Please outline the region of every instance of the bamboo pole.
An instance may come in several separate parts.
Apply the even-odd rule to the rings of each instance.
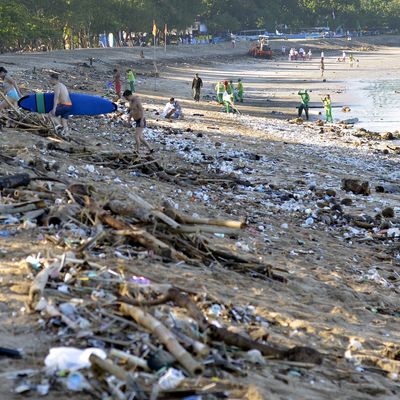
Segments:
[[[145,312],[140,308],[122,303],[121,306],[121,310],[124,314],[133,318],[136,322],[152,332],[153,334],[157,336],[161,343],[163,343],[168,350],[187,371],[192,375],[200,375],[204,370],[203,366],[192,357],[179,343],[171,332],[159,321],[150,314]]]
[[[130,365],[134,366],[139,367],[149,372],[149,368],[146,360],[144,359],[116,349],[111,349],[110,354],[110,356],[119,358],[127,361]]]

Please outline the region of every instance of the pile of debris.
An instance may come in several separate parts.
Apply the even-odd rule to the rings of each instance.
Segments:
[[[266,358],[319,364],[323,360],[320,353],[308,347],[283,348],[266,342],[268,321],[257,315],[255,307],[241,307],[219,303],[207,293],[198,293],[137,274],[135,265],[144,257],[165,265],[190,265],[217,270],[223,268],[284,284],[285,277],[278,275],[262,256],[240,252],[233,246],[217,242],[220,235],[236,239],[245,228],[245,221],[204,218],[181,213],[168,200],[160,207],[155,207],[137,194],[130,193],[128,199],[105,199],[91,187],[80,183],[68,185],[58,182],[50,184],[32,181],[27,174],[0,178],[3,200],[0,211],[3,236],[12,235],[15,226],[41,233],[47,241],[62,249],[62,255],[47,258],[37,255],[26,258],[27,274],[32,277],[27,304],[28,311],[40,314],[40,323],[44,330],[55,333],[65,347],[53,348],[45,361],[46,367],[43,371],[33,370],[17,377],[16,392],[35,391],[43,394],[59,382],[69,390],[90,392],[95,398],[138,399],[172,398],[201,399],[243,396],[248,389],[234,382],[234,376],[242,376],[256,364],[264,365]],[[118,265],[101,264],[102,253],[118,256]]]

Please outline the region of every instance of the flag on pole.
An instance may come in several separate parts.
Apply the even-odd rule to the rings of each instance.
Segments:
[[[157,32],[157,28],[155,20],[153,20],[153,28],[152,33],[154,37],[156,36]]]

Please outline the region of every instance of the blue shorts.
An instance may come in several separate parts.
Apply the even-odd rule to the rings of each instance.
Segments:
[[[60,105],[57,105],[55,113],[55,116],[60,117],[63,119],[68,119],[71,114],[72,106],[73,105],[58,104]]]

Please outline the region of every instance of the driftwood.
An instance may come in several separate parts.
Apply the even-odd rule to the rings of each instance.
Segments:
[[[245,224],[243,221],[231,220],[215,219],[195,217],[179,212],[167,201],[164,201],[163,205],[165,213],[170,217],[175,220],[183,224],[204,225],[211,225],[225,227],[230,228],[239,229],[243,228]]]
[[[150,222],[151,216],[148,210],[134,205],[130,203],[125,202],[118,200],[112,200],[106,204],[106,208],[112,211],[112,213],[120,216],[133,218],[140,221],[145,222]]]
[[[147,371],[149,370],[149,367],[146,360],[144,359],[116,349],[111,349],[110,354],[110,356],[119,358],[124,360],[128,362],[129,365],[139,367]]]
[[[125,223],[116,219],[110,215],[103,212],[102,214],[98,215],[100,221],[109,226],[115,229],[132,238],[132,239],[146,248],[153,250],[157,254],[171,259],[182,260],[187,260],[187,257],[180,253],[145,230]]]
[[[3,189],[3,191],[2,191],[4,195],[11,195],[16,199],[23,199],[27,198],[31,199],[34,198],[52,200],[54,201],[57,197],[55,193],[43,191],[28,190],[10,189]]]
[[[35,210],[43,208],[47,207],[46,206],[45,202],[42,200],[34,200],[34,201],[15,204],[0,205],[0,215],[5,214],[13,214],[29,212]]]
[[[31,180],[29,175],[27,174],[15,174],[17,175],[13,175],[0,177],[0,190],[7,188],[15,188],[21,186],[25,186],[29,185],[30,181]]]
[[[46,218],[45,219],[44,224],[48,226],[53,225],[59,225],[69,220],[70,218],[75,216],[80,210],[80,206],[76,204],[68,204],[66,205],[57,206],[51,208]]]
[[[89,361],[91,362],[92,366],[97,368],[114,376],[118,379],[126,383],[128,387],[132,390],[132,389],[137,390],[141,392],[140,388],[135,380],[132,375],[127,372],[122,368],[114,364],[111,360],[107,359],[103,359],[94,354],[90,354]]]
[[[208,356],[210,352],[210,348],[205,344],[198,341],[186,335],[182,332],[176,328],[173,328],[172,331],[177,338],[189,351],[194,353],[199,356],[206,357]]]
[[[173,219],[161,212],[161,211],[157,210],[149,203],[136,194],[131,193],[129,194],[128,195],[129,199],[133,204],[146,210],[155,217],[157,218],[169,226],[174,229],[178,229],[179,227],[179,223],[178,223]]]
[[[214,325],[209,323],[202,312],[188,294],[182,292],[176,288],[171,288],[166,295],[159,299],[150,302],[140,303],[124,296],[119,300],[128,304],[132,304],[143,306],[156,305],[164,303],[169,301],[173,302],[178,306],[186,309],[191,317],[197,321],[202,331],[208,331],[211,337],[232,346],[238,347],[244,350],[258,349],[264,356],[277,359],[287,359],[293,361],[303,361],[312,362],[319,365],[322,361],[322,355],[316,350],[306,347],[295,346],[294,348],[286,349],[277,348],[260,342],[255,341],[242,335],[232,332],[225,328]]]
[[[140,308],[122,303],[121,310],[124,314],[133,318],[136,322],[152,332],[153,334],[157,336],[161,343],[165,345],[168,350],[185,369],[192,375],[198,375],[202,373],[204,369],[200,363],[193,359],[191,355],[182,347],[172,333],[159,321],[150,314],[145,312]]]

